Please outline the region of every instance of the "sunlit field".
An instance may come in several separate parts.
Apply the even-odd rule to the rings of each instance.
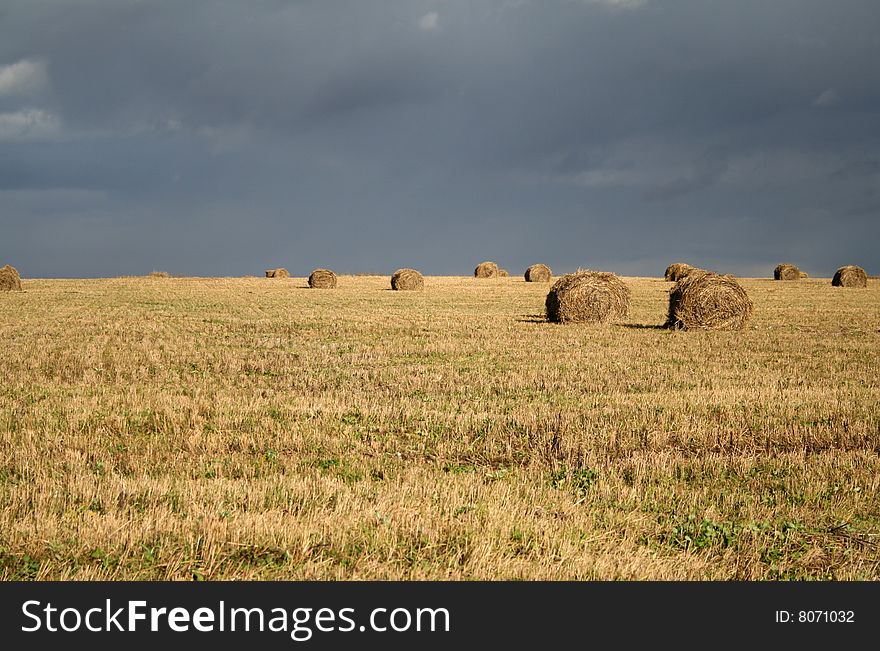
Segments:
[[[341,276],[337,290],[309,290],[304,278],[23,280],[24,291],[0,295],[0,577],[16,579],[879,579],[880,558],[880,281],[871,280],[867,289],[834,289],[828,279],[742,281],[755,306],[753,320],[742,332],[673,332],[662,329],[670,284],[659,279],[627,278],[633,302],[625,324],[556,326],[543,320],[547,284],[508,279],[426,277],[424,292],[390,292],[387,276]]]

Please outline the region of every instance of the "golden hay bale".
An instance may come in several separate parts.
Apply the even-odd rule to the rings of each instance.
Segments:
[[[424,280],[422,274],[418,271],[413,269],[405,268],[396,271],[391,278],[391,288],[396,291],[409,290],[422,290],[424,287]]]
[[[526,282],[549,282],[552,277],[552,270],[546,265],[540,263],[529,266],[526,270],[524,276]]]
[[[792,264],[782,263],[777,266],[774,270],[774,280],[793,281],[798,280],[803,277],[798,267]]]
[[[501,268],[500,267],[498,271],[498,275],[499,277],[503,277],[505,278],[510,276],[509,272],[505,269]]]
[[[476,266],[474,273],[474,276],[478,278],[494,278],[498,276],[499,268],[495,262],[485,261]]]
[[[751,317],[753,306],[745,291],[733,276],[703,271],[690,273],[676,283],[669,293],[669,308],[666,326],[674,329],[735,330],[742,329]]]
[[[802,271],[799,271],[799,275],[800,279],[804,279],[809,277],[807,273]]]
[[[686,263],[673,263],[667,267],[664,276],[666,281],[676,282],[687,276],[691,272],[698,269]]]
[[[284,268],[277,268],[275,269],[269,269],[265,271],[265,276],[268,278],[286,278],[290,277],[288,270]]]
[[[170,274],[167,272],[163,271],[159,271],[153,270],[148,276],[148,277],[153,278],[170,278]]]
[[[832,280],[832,285],[837,287],[860,288],[867,287],[867,274],[863,268],[853,265],[848,265],[838,269]]]
[[[21,279],[17,269],[9,265],[6,265],[0,269],[0,291],[22,291]]]
[[[619,320],[625,318],[629,310],[630,290],[614,273],[585,270],[580,270],[575,273],[566,275],[557,280],[551,288],[547,296],[545,305],[548,320],[559,323],[591,322],[596,323]]]
[[[308,279],[308,283],[311,288],[324,289],[334,289],[337,285],[337,276],[332,270],[324,269],[315,269],[310,275]]]

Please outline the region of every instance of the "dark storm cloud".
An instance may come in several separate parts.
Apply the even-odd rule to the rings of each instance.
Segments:
[[[547,2],[446,0],[205,2],[27,1],[0,4],[0,257],[33,276],[142,273],[160,265],[176,273],[240,276],[277,263],[303,275],[316,266],[387,273],[400,266],[418,266],[428,273],[467,273],[479,259],[493,258],[513,270],[541,259],[560,269],[596,265],[625,273],[657,274],[674,257],[730,272],[765,274],[778,260],[792,260],[811,273],[828,275],[843,262],[880,268],[874,244],[880,232],[880,121],[880,4],[865,1],[560,0]]]

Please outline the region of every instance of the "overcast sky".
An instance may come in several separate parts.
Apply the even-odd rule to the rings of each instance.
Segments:
[[[544,261],[560,272],[586,266],[635,275],[659,275],[669,262],[680,260],[740,275],[769,275],[778,262],[793,262],[814,275],[830,276],[839,265],[854,263],[880,274],[880,2],[873,0],[272,0],[260,1],[0,0],[0,265],[11,262],[27,277],[113,276],[163,270],[182,275],[258,275],[269,266],[284,266],[297,276],[323,265],[341,272],[388,272],[410,265],[430,274],[469,274],[479,261],[493,259],[516,275],[532,262]]]

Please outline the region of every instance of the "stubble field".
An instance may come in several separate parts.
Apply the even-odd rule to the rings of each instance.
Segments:
[[[755,305],[754,319],[744,332],[673,332],[662,330],[670,282],[626,277],[634,301],[625,325],[553,325],[542,321],[546,283],[427,277],[425,292],[389,292],[387,277],[342,276],[336,291],[308,290],[303,278],[24,280],[24,292],[0,294],[0,579],[879,579],[880,558],[880,282],[861,290],[832,288],[828,279],[742,281]]]

